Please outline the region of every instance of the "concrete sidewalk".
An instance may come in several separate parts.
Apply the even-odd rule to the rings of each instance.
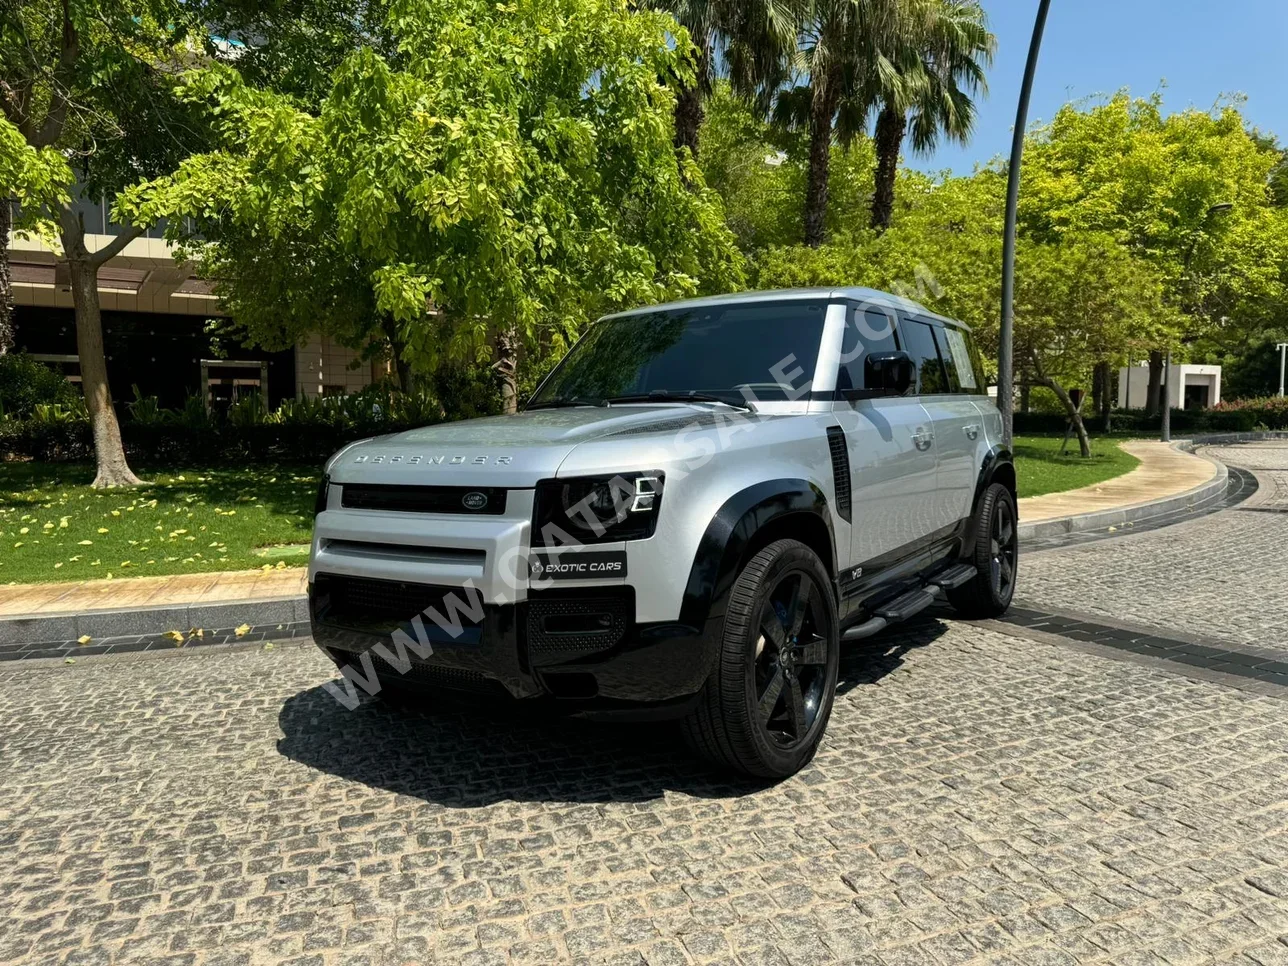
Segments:
[[[1134,440],[1121,443],[1122,449],[1142,461],[1137,468],[1121,476],[1084,488],[1022,499],[1018,506],[1022,537],[1098,528],[1141,519],[1159,509],[1160,504],[1177,500],[1196,502],[1225,486],[1226,472],[1220,463],[1183,451],[1181,443]]]

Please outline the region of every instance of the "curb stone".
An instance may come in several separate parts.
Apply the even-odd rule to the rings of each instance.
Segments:
[[[1222,498],[1228,486],[1229,470],[1218,461],[1207,456],[1199,456],[1218,467],[1215,476],[1207,482],[1177,495],[1134,505],[1038,521],[1030,524],[1019,522],[1018,535],[1021,540],[1044,538],[1139,523],[1186,510],[1199,509]],[[1174,442],[1172,448],[1193,454],[1200,447],[1282,439],[1288,439],[1288,431],[1264,431],[1207,435]]]
[[[170,630],[185,632],[191,628],[225,628],[247,624],[255,627],[296,624],[309,621],[307,596],[253,599],[219,602],[199,602],[124,609],[94,610],[78,613],[19,615],[0,618],[0,646],[37,641],[74,641],[86,635],[96,640],[166,634]]]

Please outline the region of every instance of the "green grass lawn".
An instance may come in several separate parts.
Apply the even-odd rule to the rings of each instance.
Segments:
[[[134,467],[148,485],[134,489],[92,490],[88,486],[95,472],[91,466],[64,464],[0,463],[0,584],[195,573],[306,564],[318,476],[314,467],[164,469]]]
[[[1071,439],[1066,456],[1060,456],[1062,436],[1021,436],[1014,439],[1014,452],[1018,481],[1019,496],[1023,498],[1085,487],[1125,474],[1139,465],[1139,460],[1120,449],[1117,440],[1092,438],[1092,458],[1084,459],[1080,456],[1077,440]]]
[[[144,467],[138,473],[149,485],[135,489],[95,491],[87,487],[95,472],[89,465],[0,463],[0,584],[192,573],[305,565],[317,482],[313,466],[164,469]],[[1139,463],[1109,439],[1093,440],[1094,457],[1083,461],[1073,441],[1069,455],[1059,456],[1061,438],[1025,436],[1014,441],[1021,498],[1091,485],[1130,471]]]

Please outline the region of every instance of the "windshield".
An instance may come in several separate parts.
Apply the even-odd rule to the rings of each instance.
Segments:
[[[736,401],[798,399],[814,375],[828,303],[816,302],[760,302],[662,311],[604,320],[594,325],[547,379],[528,405],[582,404],[600,405],[621,397],[684,395],[690,393]]]

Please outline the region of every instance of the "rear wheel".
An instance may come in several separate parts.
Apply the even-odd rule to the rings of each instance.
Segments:
[[[698,708],[684,721],[685,735],[696,752],[719,764],[756,777],[783,778],[794,774],[813,757],[831,713],[839,665],[836,605],[826,569],[812,549],[795,540],[779,540],[758,553],[744,568],[731,591],[717,667],[703,689]]]
[[[970,582],[949,592],[948,598],[953,607],[963,616],[973,618],[991,618],[1001,616],[1009,607],[1014,594],[1018,563],[1018,535],[1016,506],[1010,490],[1000,484],[991,484],[980,499],[975,521],[974,555],[970,559],[976,567],[977,575]]]

